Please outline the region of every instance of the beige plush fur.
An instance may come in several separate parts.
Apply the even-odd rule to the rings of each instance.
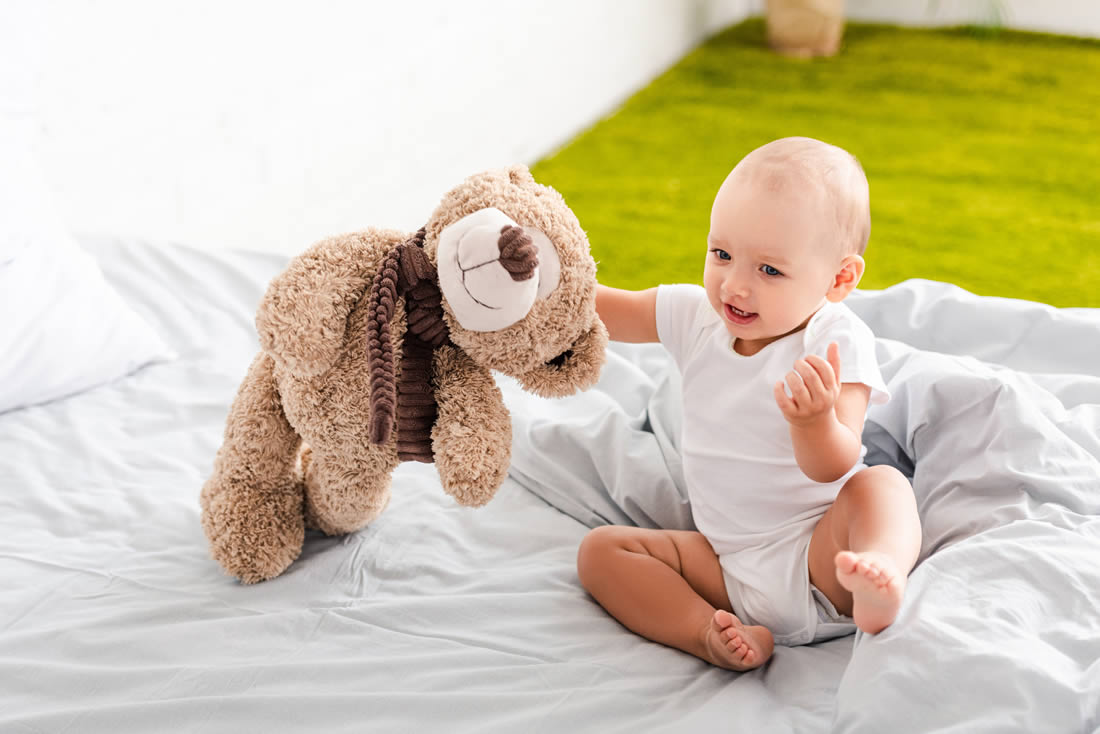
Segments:
[[[380,262],[413,234],[379,228],[322,240],[295,259],[270,285],[255,318],[263,351],[254,360],[229,411],[224,442],[215,459],[214,472],[201,491],[202,522],[215,560],[246,584],[278,576],[299,556],[307,526],[335,535],[356,531],[374,520],[389,503],[391,473],[399,463],[393,434],[385,444],[370,443],[370,378],[367,366],[368,295]],[[443,488],[461,504],[480,507],[490,500],[504,479],[510,460],[511,422],[490,369],[514,376],[527,389],[547,397],[563,396],[594,385],[604,360],[607,332],[595,313],[595,266],[580,224],[557,192],[536,183],[524,166],[474,175],[446,195],[425,226],[424,252],[435,266],[439,234],[450,224],[481,208],[496,207],[522,226],[540,229],[553,243],[561,264],[560,285],[546,298],[537,300],[526,317],[500,331],[465,331],[444,297],[443,315],[451,340],[434,350],[431,380],[439,410],[431,433],[432,451]],[[401,344],[405,332],[404,299],[399,299],[392,324],[395,370],[400,374]]]

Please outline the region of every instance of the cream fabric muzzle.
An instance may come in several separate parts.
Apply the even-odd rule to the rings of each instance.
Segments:
[[[443,229],[440,235],[437,250],[437,268],[440,287],[456,318],[463,328],[471,331],[484,332],[501,330],[523,319],[529,312],[536,299],[546,298],[557,286],[560,279],[560,263],[555,247],[544,233],[532,227],[521,227],[538,249],[538,263],[533,277],[518,281],[501,265],[499,242],[502,228],[520,225],[498,209],[489,207],[472,213]]]

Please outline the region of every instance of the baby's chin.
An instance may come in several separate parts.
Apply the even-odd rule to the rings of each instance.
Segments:
[[[728,321],[724,323],[727,332],[731,339],[730,346],[740,353],[742,351],[735,347],[735,343],[738,339],[747,346],[753,353],[774,342],[803,330],[806,324],[799,324],[782,331],[772,328],[768,328],[764,325],[755,323],[747,327],[737,325]]]

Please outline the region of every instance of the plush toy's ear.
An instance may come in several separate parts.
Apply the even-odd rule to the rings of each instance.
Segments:
[[[507,169],[511,182],[516,185],[535,184],[536,182],[526,165],[518,164],[512,166]]]
[[[532,370],[516,376],[523,388],[539,396],[548,398],[563,397],[588,388],[596,383],[605,360],[608,334],[603,322],[596,318],[592,327],[581,335],[568,350]]]
[[[396,420],[401,426],[401,436],[412,452],[408,456],[399,440],[398,453],[400,458],[431,461],[430,455],[422,455],[417,446],[430,444],[431,429],[435,418],[435,407],[430,380],[431,351],[448,340],[448,331],[443,315],[435,270],[422,248],[426,232],[424,228],[386,255],[372,283],[369,298],[369,317],[367,328],[371,418],[369,435],[371,443],[378,445],[389,441]],[[390,327],[399,296],[404,296],[407,316],[400,386],[396,378],[392,336]],[[398,405],[398,392],[404,394],[404,404]]]
[[[369,267],[370,258],[364,256],[364,243],[350,238],[332,238],[319,243],[294,259],[283,272],[272,280],[258,308],[256,325],[262,349],[279,364],[298,376],[307,377],[323,374],[334,364],[342,348],[348,315],[366,291],[370,281],[364,268]]]

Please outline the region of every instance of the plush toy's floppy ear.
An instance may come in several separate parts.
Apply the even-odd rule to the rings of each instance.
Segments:
[[[369,285],[368,272],[371,258],[364,255],[364,242],[343,238],[333,238],[319,243],[294,259],[283,272],[272,280],[258,308],[256,325],[262,349],[278,363],[302,378],[319,375],[330,369],[340,354],[348,316]]]
[[[535,184],[536,182],[533,176],[527,166],[520,164],[509,166],[507,170],[512,183],[517,185],[530,184]]]
[[[530,371],[516,376],[523,388],[539,396],[548,398],[563,397],[588,388],[596,383],[606,358],[605,350],[608,342],[608,333],[602,321],[596,319],[593,325],[576,340],[569,350]]]

